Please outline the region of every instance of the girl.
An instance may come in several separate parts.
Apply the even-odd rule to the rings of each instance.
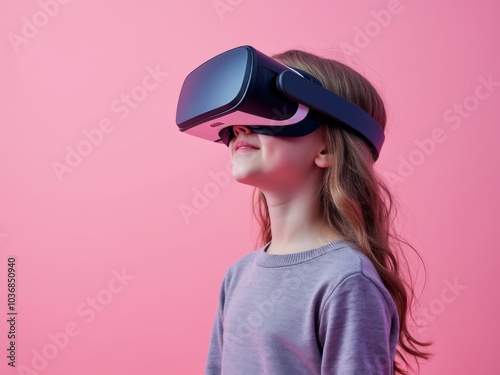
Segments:
[[[393,250],[402,240],[391,231],[393,201],[389,190],[374,172],[372,153],[366,143],[356,135],[333,123],[326,123],[309,134],[299,137],[285,137],[252,133],[252,127],[233,125],[229,147],[233,168],[233,176],[238,182],[255,186],[257,200],[254,211],[261,226],[261,248],[241,258],[226,271],[220,292],[219,306],[213,329],[206,367],[206,375],[379,374],[405,373],[403,367],[409,367],[408,357],[427,359],[429,355],[420,348],[427,345],[411,335],[408,325],[408,313],[413,291],[402,279],[398,259]],[[342,63],[297,50],[291,50],[272,57],[286,65],[303,70],[320,80],[324,87],[360,107],[385,128],[386,115],[382,99],[371,84],[361,75]]]

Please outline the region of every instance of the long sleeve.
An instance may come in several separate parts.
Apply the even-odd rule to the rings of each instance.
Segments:
[[[319,331],[318,337],[322,351],[321,375],[344,374],[360,374],[389,375],[394,373],[393,365],[399,330],[399,323],[396,309],[393,301],[385,288],[381,287],[380,282],[367,277],[361,271],[346,277],[329,296],[320,314]]]
[[[210,340],[208,353],[206,365],[205,370],[205,375],[221,375],[222,352],[223,340],[223,313],[225,297],[224,284],[223,280],[220,290],[219,298],[219,302],[216,314],[214,321],[212,332]]]

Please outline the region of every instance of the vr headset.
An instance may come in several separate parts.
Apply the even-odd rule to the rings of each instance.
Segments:
[[[228,145],[233,136],[232,125],[247,125],[253,133],[287,137],[297,137],[307,135],[326,122],[341,126],[357,134],[370,146],[375,161],[377,160],[385,138],[383,129],[370,115],[354,104],[322,87],[320,81],[303,70],[285,65],[249,46],[241,46],[222,53],[205,62],[190,73],[185,79],[179,97],[176,116],[176,122],[180,131],[208,140]]]

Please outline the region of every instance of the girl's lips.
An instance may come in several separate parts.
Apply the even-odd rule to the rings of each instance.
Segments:
[[[234,151],[239,151],[237,150],[243,151],[247,151],[256,150],[260,149],[256,146],[252,145],[252,144],[245,141],[237,141],[234,146]]]

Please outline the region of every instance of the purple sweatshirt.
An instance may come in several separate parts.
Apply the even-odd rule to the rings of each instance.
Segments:
[[[399,332],[398,314],[393,299],[382,283],[371,261],[357,249],[354,244],[345,240],[339,240],[315,249],[292,254],[278,255],[265,252],[269,244],[244,256],[226,270],[220,293],[220,297],[209,348],[205,375],[274,375],[337,374],[341,375],[362,374],[393,374],[393,364]]]

